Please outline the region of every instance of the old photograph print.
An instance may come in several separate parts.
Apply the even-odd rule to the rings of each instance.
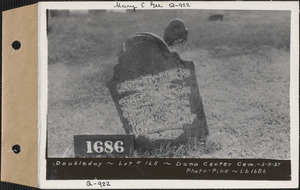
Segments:
[[[47,14],[48,62],[47,152],[48,158],[78,158],[75,149],[81,149],[95,157],[165,158],[186,158],[273,159],[290,160],[290,105],[289,101],[290,71],[290,11],[252,10],[123,10],[49,10]],[[81,144],[73,143],[90,136],[93,140],[86,140]]]

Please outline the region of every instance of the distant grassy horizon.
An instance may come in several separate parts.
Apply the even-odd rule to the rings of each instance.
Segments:
[[[176,11],[172,10],[166,10],[162,11],[156,10],[139,10],[135,12],[119,13],[107,12],[96,14],[83,15],[53,16],[51,20],[50,25],[53,29],[49,37],[52,41],[50,43],[59,43],[59,46],[49,46],[49,64],[61,61],[72,60],[76,62],[68,64],[82,63],[77,58],[92,56],[101,56],[116,55],[124,40],[130,35],[139,32],[151,32],[163,38],[164,29],[170,20],[179,17],[183,19],[189,31],[188,42],[194,47],[209,50],[213,50],[219,46],[231,46],[236,48],[249,49],[255,49],[259,46],[270,46],[281,49],[289,50],[290,43],[289,22],[290,16],[288,11],[246,11],[236,10],[232,11],[220,10],[215,11],[211,10],[191,10],[187,11],[181,10]],[[224,21],[208,22],[208,16],[212,14],[224,14]],[[57,47],[64,49],[64,51],[57,51]]]
[[[73,135],[88,134],[121,134],[125,133],[106,84],[113,74],[113,67],[118,63],[117,52],[126,37],[137,32],[152,32],[163,38],[163,32],[169,21],[174,18],[180,18],[185,21],[186,26],[189,30],[188,43],[170,48],[177,52],[183,60],[193,61],[195,66],[197,80],[207,119],[210,134],[205,146],[201,145],[199,141],[192,139],[187,143],[174,145],[167,143],[161,144],[159,148],[151,150],[139,149],[135,151],[134,157],[193,158],[257,158],[290,159],[289,79],[290,59],[289,55],[290,37],[290,15],[288,11],[215,11],[211,10],[167,11],[140,11],[136,12],[120,13],[108,12],[95,14],[59,16],[52,17],[50,22],[51,32],[48,36],[48,82],[48,157],[74,157]],[[224,21],[209,22],[207,19],[210,14],[224,14]]]

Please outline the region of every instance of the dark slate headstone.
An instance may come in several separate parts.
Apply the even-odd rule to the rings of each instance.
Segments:
[[[180,19],[176,18],[169,23],[164,32],[164,41],[170,46],[174,45],[177,42],[183,42],[187,41],[188,31],[188,30],[185,26],[184,22]]]
[[[205,114],[196,79],[194,65],[192,61],[182,61],[177,53],[169,51],[168,47],[162,39],[155,35],[150,33],[138,33],[128,37],[128,39],[124,42],[118,58],[118,63],[114,68],[114,75],[107,84],[121,120],[125,131],[138,137],[146,138],[152,141],[158,140],[181,139],[186,139],[189,137],[196,137],[203,140],[208,135],[208,131]]]

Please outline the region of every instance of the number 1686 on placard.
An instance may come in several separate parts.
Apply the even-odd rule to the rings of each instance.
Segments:
[[[94,142],[90,141],[86,141],[86,152],[87,154],[98,153],[102,153],[104,152],[109,154],[115,152],[119,153],[123,153],[125,150],[124,146],[124,142],[120,140],[119,140],[115,142],[108,140],[106,141],[98,141]]]
[[[107,155],[128,156],[132,155],[134,150],[133,148],[134,144],[134,136],[132,135],[75,135],[74,138],[74,144],[75,156],[78,157],[82,157],[86,158],[89,157],[97,157],[100,155]]]

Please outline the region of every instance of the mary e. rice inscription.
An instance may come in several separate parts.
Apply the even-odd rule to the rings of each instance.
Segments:
[[[180,137],[196,137],[203,139],[208,133],[205,115],[195,76],[194,66],[192,62],[182,61],[179,57],[177,53],[171,53],[165,43],[160,38],[153,34],[147,33],[139,33],[128,37],[124,44],[119,56],[119,64],[115,66],[114,77],[109,81],[108,86],[126,132],[133,134],[137,137],[143,136],[151,140],[168,139],[176,139]]]

